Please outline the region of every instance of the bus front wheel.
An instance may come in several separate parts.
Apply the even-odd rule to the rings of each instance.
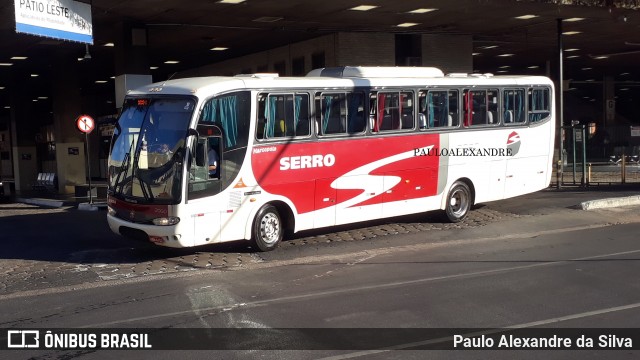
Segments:
[[[464,182],[460,181],[456,181],[452,186],[448,194],[446,208],[445,210],[448,220],[455,223],[463,220],[468,213],[471,207],[471,192],[469,186]]]
[[[252,232],[252,244],[261,251],[270,251],[276,248],[278,244],[283,238],[283,225],[279,214],[276,208],[271,205],[264,205],[258,212],[254,220]]]

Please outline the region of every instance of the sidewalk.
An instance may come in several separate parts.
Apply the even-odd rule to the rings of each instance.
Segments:
[[[83,204],[92,204],[99,207],[106,207],[106,198],[94,196],[90,198],[89,196],[79,197],[75,196],[75,194],[60,194],[51,192],[27,190],[16,193],[13,197],[9,197],[8,200],[18,203],[22,203],[46,207],[57,208],[67,206],[79,207]]]

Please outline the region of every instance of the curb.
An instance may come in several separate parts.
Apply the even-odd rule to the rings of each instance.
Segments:
[[[106,203],[81,203],[79,204],[78,205],[78,210],[87,211],[96,211],[102,209],[106,209],[107,205]]]
[[[65,201],[48,199],[28,198],[16,198],[15,201],[20,203],[24,203],[33,205],[50,207],[54,207],[58,208],[63,206]]]
[[[605,208],[619,207],[623,206],[640,205],[640,196],[627,196],[629,197],[611,198],[601,199],[582,202],[578,207],[583,210],[587,210]]]

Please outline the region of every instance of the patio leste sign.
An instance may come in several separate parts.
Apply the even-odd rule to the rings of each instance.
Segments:
[[[16,28],[16,32],[29,34],[46,37],[80,42],[82,43],[93,44],[93,40],[91,10],[91,5],[71,0],[14,0],[15,8]]]

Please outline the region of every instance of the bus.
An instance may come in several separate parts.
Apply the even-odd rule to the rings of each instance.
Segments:
[[[147,85],[126,95],[112,139],[108,168],[108,224],[116,234],[168,247],[185,247],[247,239],[258,252],[272,250],[287,236],[299,231],[437,210],[453,222],[464,220],[473,205],[517,196],[547,188],[551,178],[555,128],[554,87],[550,78],[539,76],[494,76],[490,74],[446,74],[433,67],[340,67],[316,69],[301,77],[282,77],[269,73],[216,77],[183,78]]]

